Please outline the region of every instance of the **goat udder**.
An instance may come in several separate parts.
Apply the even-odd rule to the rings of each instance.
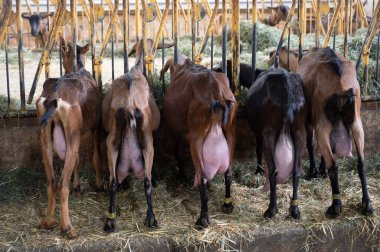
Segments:
[[[119,162],[117,166],[117,174],[118,182],[121,183],[125,178],[127,176],[130,169],[133,169],[134,175],[140,179],[143,179],[144,175],[144,168],[142,160],[142,153],[137,140],[136,134],[130,131],[125,134],[124,140],[119,153]]]
[[[275,151],[274,163],[277,170],[277,175],[276,180],[278,184],[284,183],[290,176],[292,172],[294,163],[294,148],[293,143],[289,136],[285,134],[281,134],[276,144]],[[266,179],[263,189],[264,192],[268,191],[270,188],[269,176],[268,167],[266,163],[264,171]]]
[[[61,160],[63,160],[65,159],[66,151],[66,142],[64,132],[62,126],[58,124],[56,124],[54,125],[53,134],[53,148],[55,152]]]
[[[230,156],[227,142],[224,135],[220,125],[214,125],[208,134],[203,144],[202,154],[204,169],[204,173],[207,179],[210,180],[214,177],[217,172],[220,174],[225,172],[229,166],[230,160]]]
[[[339,157],[347,157],[347,156],[351,157],[352,155],[352,145],[350,137],[348,130],[341,120],[340,120],[338,124],[339,125],[334,126],[332,131],[330,134],[330,143],[333,153],[334,153]]]

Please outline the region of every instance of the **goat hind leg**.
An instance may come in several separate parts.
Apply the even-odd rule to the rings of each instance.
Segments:
[[[232,182],[232,174],[231,167],[229,167],[227,171],[225,173],[225,183],[226,191],[224,200],[224,204],[222,206],[222,212],[228,214],[232,213],[234,207],[231,200],[230,189]]]
[[[94,136],[93,149],[93,163],[95,168],[96,176],[96,181],[97,191],[104,191],[104,187],[102,177],[102,164],[100,156],[100,140],[99,132],[97,131],[95,131],[93,135]]]
[[[357,151],[358,159],[358,163],[357,167],[359,175],[361,181],[362,193],[362,214],[367,215],[373,215],[374,211],[372,207],[368,192],[367,184],[366,179],[366,170],[364,166],[364,134],[361,121],[362,120],[356,119],[351,128],[353,137],[355,141]]]

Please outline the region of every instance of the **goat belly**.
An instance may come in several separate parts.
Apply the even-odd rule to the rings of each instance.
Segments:
[[[204,169],[204,173],[207,179],[210,180],[214,177],[217,172],[220,174],[225,173],[230,163],[230,159],[228,145],[220,125],[214,125],[208,134],[203,144],[202,155]]]
[[[276,169],[276,173],[277,175],[276,180],[278,184],[284,183],[290,176],[292,172],[294,163],[294,148],[293,143],[289,136],[285,134],[281,134],[278,139],[275,149],[275,153],[274,161]],[[263,191],[265,192],[269,191],[270,187],[268,167],[266,163],[265,168],[265,175],[266,179],[263,187]]]
[[[56,124],[54,125],[53,134],[53,147],[54,151],[58,156],[61,160],[63,160],[65,159],[66,151],[66,142],[64,132],[62,126],[58,124]]]
[[[349,133],[347,127],[343,124],[344,123],[340,120],[338,124],[334,126],[332,131],[330,134],[330,143],[333,153],[334,153],[339,157],[343,157],[352,156],[352,145]]]
[[[142,153],[139,145],[137,139],[135,132],[128,131],[125,135],[119,154],[119,162],[117,166],[117,174],[118,182],[121,183],[125,178],[128,174],[129,170],[133,170],[135,176],[140,179],[144,179],[144,169],[142,159]]]

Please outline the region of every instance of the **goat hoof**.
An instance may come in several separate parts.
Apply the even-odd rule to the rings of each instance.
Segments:
[[[148,216],[147,216],[144,221],[144,225],[147,227],[152,228],[157,228],[157,225],[158,223],[154,216],[149,218]]]
[[[41,222],[39,226],[40,229],[45,230],[50,230],[54,229],[55,225],[56,227],[56,222],[51,218],[49,218],[45,217]]]
[[[290,209],[289,210],[292,218],[296,219],[300,219],[300,214],[299,207],[294,205],[295,206],[290,206]]]
[[[366,202],[362,202],[362,214],[366,216],[372,216],[374,212],[374,209],[373,209],[370,201],[369,200]]]
[[[73,239],[77,237],[77,233],[75,229],[76,228],[71,227],[73,226],[69,226],[65,228],[61,228],[61,231],[64,236],[68,239]]]
[[[106,222],[103,229],[106,233],[110,233],[115,231],[115,219],[112,219],[108,218],[107,217]]]
[[[278,212],[277,207],[273,207],[275,208],[269,208],[265,211],[264,216],[264,218],[269,219],[273,218],[277,213]]]
[[[332,219],[336,218],[341,215],[342,209],[342,205],[339,201],[338,203],[333,203],[327,210],[325,214],[327,218]]]
[[[225,203],[222,205],[222,209],[221,209],[223,213],[228,214],[232,213],[234,209],[234,207],[232,203]]]
[[[195,224],[197,229],[200,230],[205,229],[203,228],[208,228],[208,227],[210,223],[208,216],[204,216],[206,217],[201,217],[197,220]]]
[[[73,188],[73,196],[75,197],[79,197],[81,193],[80,185],[78,185],[78,186]]]

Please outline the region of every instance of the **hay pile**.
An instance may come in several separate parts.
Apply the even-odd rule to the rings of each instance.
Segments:
[[[234,182],[232,188],[232,197],[236,210],[230,215],[225,215],[220,210],[224,194],[224,183],[220,176],[212,182],[209,192],[209,212],[211,224],[208,229],[200,231],[194,230],[194,223],[199,214],[200,206],[198,190],[189,186],[177,185],[170,177],[159,181],[159,185],[153,191],[153,205],[159,224],[158,229],[148,229],[143,224],[146,211],[146,206],[142,182],[133,181],[129,190],[118,192],[116,202],[120,209],[120,215],[117,219],[117,233],[106,235],[102,230],[108,203],[108,193],[95,193],[91,187],[95,177],[91,171],[85,169],[81,171],[81,185],[83,193],[79,198],[70,197],[69,205],[72,223],[77,229],[79,237],[73,240],[67,240],[61,236],[58,226],[52,231],[42,231],[37,228],[46,207],[46,195],[44,174],[24,169],[15,169],[0,175],[0,250],[16,249],[29,250],[45,248],[68,249],[88,249],[95,244],[112,244],[112,248],[123,249],[134,249],[137,241],[142,239],[146,242],[169,241],[171,245],[178,248],[189,247],[199,249],[211,246],[225,250],[239,249],[239,241],[252,241],[256,235],[265,232],[275,233],[286,228],[302,228],[310,234],[303,247],[307,250],[321,238],[314,233],[321,229],[326,237],[334,237],[334,227],[343,224],[356,227],[359,235],[364,234],[371,239],[377,239],[380,223],[378,214],[372,217],[365,217],[360,214],[361,190],[359,178],[357,174],[355,160],[347,159],[339,162],[341,191],[343,196],[343,212],[341,217],[335,220],[329,220],[324,217],[324,212],[330,203],[330,184],[328,179],[318,179],[313,181],[301,180],[300,187],[300,202],[301,220],[294,220],[289,217],[288,210],[292,190],[290,181],[286,184],[278,186],[278,215],[272,220],[264,220],[262,216],[269,203],[269,196],[261,192],[263,179],[254,175],[255,163],[251,162],[235,163],[234,168]],[[380,206],[380,155],[366,159],[368,186],[373,205],[378,213]],[[164,161],[165,166],[161,165],[161,171],[171,169],[173,161]],[[58,205],[56,216],[58,217],[59,209]]]

